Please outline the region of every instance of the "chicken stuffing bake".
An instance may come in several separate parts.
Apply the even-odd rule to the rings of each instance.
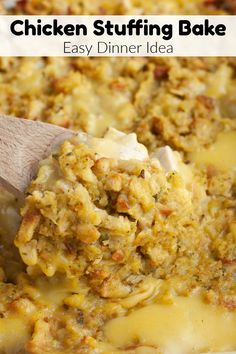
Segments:
[[[0,353],[7,354],[79,353],[84,354],[182,354],[236,351],[236,153],[236,59],[229,58],[0,58],[0,112],[47,122],[78,131],[77,137],[65,142],[45,160],[41,162],[37,176],[29,187],[23,204],[1,188],[0,202]],[[18,1],[0,1],[1,13],[12,14],[236,14],[235,0],[186,1],[178,0],[81,1],[71,0],[22,0]]]

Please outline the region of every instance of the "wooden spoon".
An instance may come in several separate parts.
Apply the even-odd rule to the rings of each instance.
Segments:
[[[0,184],[9,191],[19,197],[23,197],[25,191],[31,180],[35,175],[37,171],[39,161],[46,157],[54,148],[64,140],[76,134],[68,129],[36,121],[4,116],[0,116]]]

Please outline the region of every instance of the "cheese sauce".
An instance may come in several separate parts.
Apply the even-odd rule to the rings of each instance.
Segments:
[[[25,344],[30,337],[30,327],[28,319],[18,316],[0,319],[0,352],[5,354],[16,353],[24,353],[23,349]]]
[[[230,170],[228,169],[236,168],[236,131],[231,131],[229,132],[224,132],[219,134],[215,143],[208,148],[200,150],[190,154],[190,160],[194,162],[198,165],[213,165],[220,170],[225,171]]]
[[[177,297],[172,305],[155,304],[136,310],[126,317],[115,319],[106,324],[105,331],[107,341],[116,348],[124,349],[131,348],[136,345],[154,348],[152,352],[157,353],[172,354],[218,352],[234,350],[236,346],[236,313],[230,312],[218,306],[204,304],[199,297],[185,298]]]

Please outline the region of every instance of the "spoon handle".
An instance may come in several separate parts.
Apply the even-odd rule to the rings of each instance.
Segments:
[[[18,197],[23,195],[29,183],[36,173],[39,161],[46,157],[55,146],[64,140],[70,137],[74,134],[72,131],[60,127],[45,123],[18,118],[4,116],[0,116],[0,184]]]

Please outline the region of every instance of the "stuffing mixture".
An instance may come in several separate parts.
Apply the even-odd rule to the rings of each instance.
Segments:
[[[77,135],[63,144],[40,164],[38,174],[29,187],[23,205],[14,197],[2,189],[0,195],[0,354],[6,354],[65,354],[123,353],[134,354],[164,353],[161,348],[139,347],[136,341],[128,347],[102,350],[101,343],[105,343],[104,326],[109,320],[123,316],[152,303],[173,304],[176,296],[187,297],[197,293],[205,303],[223,308],[228,312],[236,312],[236,169],[231,168],[222,170],[213,163],[195,164],[193,156],[195,151],[203,151],[216,143],[219,135],[236,131],[236,58],[121,58],[4,58],[0,59],[0,113],[46,122],[75,130]],[[57,15],[118,14],[130,15],[155,14],[236,14],[236,0],[116,0],[112,1],[64,0],[17,0],[0,2],[1,14]]]

